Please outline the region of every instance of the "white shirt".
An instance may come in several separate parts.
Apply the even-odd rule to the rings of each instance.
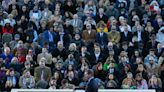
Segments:
[[[119,26],[120,31],[123,32],[124,32],[124,26]],[[131,28],[128,24],[128,31],[131,32]]]
[[[100,53],[95,53],[96,59],[97,62],[100,55]]]
[[[33,13],[33,17],[36,19],[39,19],[39,14],[37,13]]]
[[[88,30],[88,34],[91,34],[91,30]]]
[[[136,32],[138,33],[137,38],[138,36],[138,41],[139,41],[143,40],[141,38],[141,32]]]
[[[103,35],[103,32],[100,32],[100,37],[104,36]]]

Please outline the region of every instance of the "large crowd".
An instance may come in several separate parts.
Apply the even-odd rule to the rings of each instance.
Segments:
[[[61,89],[86,88],[87,80],[84,74],[85,70],[92,69],[94,72],[94,77],[98,83],[99,89],[154,89],[158,92],[163,92],[164,88],[164,13],[164,0],[0,0],[0,75],[0,91],[7,92],[13,88],[30,89],[36,88],[37,89]]]

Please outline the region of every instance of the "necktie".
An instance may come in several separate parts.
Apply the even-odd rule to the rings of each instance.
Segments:
[[[44,71],[42,70],[41,76],[41,80],[44,80]]]
[[[53,38],[51,32],[47,32],[49,33],[49,41],[52,42],[53,42]]]
[[[61,33],[60,38],[60,40],[63,44],[63,35]]]
[[[74,22],[74,26],[77,27],[77,20],[75,18]]]
[[[103,35],[102,31],[100,34],[100,37],[104,36]]]
[[[127,37],[127,32],[123,33],[125,34],[125,37]]]

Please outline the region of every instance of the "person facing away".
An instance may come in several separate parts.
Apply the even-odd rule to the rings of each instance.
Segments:
[[[98,82],[95,80],[94,75],[94,71],[91,69],[90,69],[84,72],[84,78],[86,78],[88,80],[86,88],[86,92],[98,92]]]

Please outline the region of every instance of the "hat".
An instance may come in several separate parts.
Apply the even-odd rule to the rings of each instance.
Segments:
[[[5,19],[4,22],[4,24],[10,23],[9,24],[11,23],[9,19]]]
[[[20,35],[19,34],[15,34],[14,38],[20,38]]]

